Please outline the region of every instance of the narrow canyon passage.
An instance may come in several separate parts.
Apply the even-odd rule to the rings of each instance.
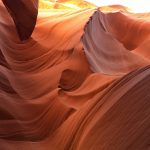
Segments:
[[[150,150],[150,51],[150,13],[132,13],[127,7],[119,5],[114,5],[98,7],[91,3],[80,0],[63,1],[29,0],[0,0],[0,150]]]

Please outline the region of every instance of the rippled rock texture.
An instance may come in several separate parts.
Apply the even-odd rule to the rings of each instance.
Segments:
[[[134,14],[129,12],[125,7],[117,6],[111,6],[98,9],[94,8],[82,9],[55,9],[47,10],[41,9],[38,11],[38,0],[10,0],[0,0],[0,150],[150,150],[150,65],[150,13]]]

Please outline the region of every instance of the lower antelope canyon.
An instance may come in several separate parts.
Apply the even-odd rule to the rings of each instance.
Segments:
[[[0,150],[150,150],[150,4],[149,0],[117,0],[112,3],[112,0],[18,0],[0,0]]]

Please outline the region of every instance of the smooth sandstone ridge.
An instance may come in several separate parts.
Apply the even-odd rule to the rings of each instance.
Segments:
[[[0,0],[0,150],[150,150],[150,48],[150,13],[136,14],[130,13],[126,8],[118,5],[114,6],[105,7],[98,9],[93,7],[76,9],[71,4],[71,8],[62,7],[62,9],[55,8],[49,9],[38,9],[38,0]]]

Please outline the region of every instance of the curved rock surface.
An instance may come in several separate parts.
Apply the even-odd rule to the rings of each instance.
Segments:
[[[150,14],[133,14],[126,11],[112,12],[102,12],[94,8],[90,9],[70,10],[39,10],[37,19],[36,21],[37,9],[37,1],[33,1],[21,0],[12,4],[10,1],[0,0],[0,85],[0,150],[149,150],[150,146],[150,70],[149,62],[150,60],[150,27]],[[14,9],[19,5],[23,6],[23,9]]]

